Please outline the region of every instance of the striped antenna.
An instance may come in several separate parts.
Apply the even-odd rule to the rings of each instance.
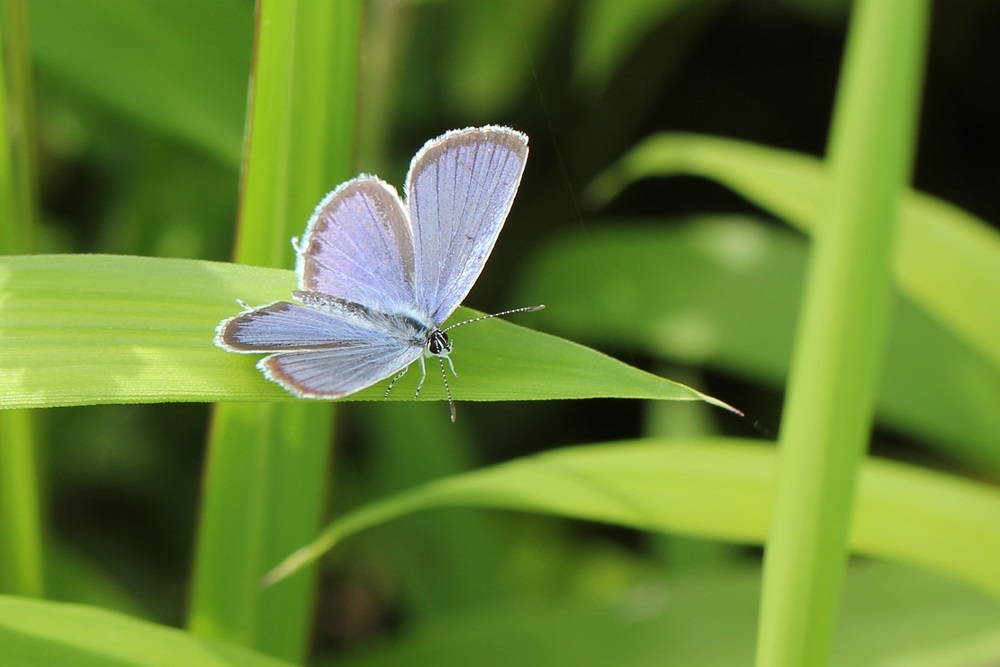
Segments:
[[[452,329],[468,324],[473,323],[492,318],[499,317],[524,312],[534,312],[545,308],[544,304],[539,305],[524,307],[503,311],[497,313],[480,316],[475,318],[459,322],[441,330],[444,333]]]

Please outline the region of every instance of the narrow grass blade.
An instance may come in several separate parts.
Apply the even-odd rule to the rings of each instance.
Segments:
[[[841,592],[856,481],[872,427],[874,404],[891,314],[891,258],[901,198],[911,170],[929,6],[918,0],[858,0],[854,5],[829,146],[829,176],[822,222],[813,237],[780,434],[782,462],[773,521],[766,549],[757,660],[758,667],[791,667],[828,664]]]
[[[302,572],[286,591],[260,589],[258,581],[266,562],[316,530],[324,507],[333,418],[329,404],[299,401],[258,405],[218,405],[214,414],[190,620],[191,629],[210,636],[229,638],[297,663],[304,660],[311,630],[313,572]],[[334,3],[260,0],[241,192],[240,217],[235,256],[238,262],[277,267],[293,266],[291,238],[301,233],[312,209],[326,191],[353,175],[353,146],[362,7],[358,0]],[[250,372],[254,360],[223,352],[221,357],[215,357]],[[294,282],[285,271],[283,289],[274,298],[287,298]],[[226,296],[255,301],[254,288]],[[240,380],[223,373],[220,386],[237,387]],[[197,344],[207,355],[209,342],[201,329]],[[270,387],[254,398],[274,397],[277,387]]]
[[[5,131],[0,138],[0,254],[12,254],[33,251],[36,226],[36,153],[35,108],[28,38],[28,20],[24,0],[5,0],[0,6],[0,101],[0,108],[5,114]]]
[[[28,410],[0,411],[0,532],[3,536],[0,546],[0,590],[23,596],[41,597],[44,592],[44,581],[42,547],[42,523],[38,482],[38,465],[33,411]]]
[[[444,506],[472,506],[549,514],[747,544],[763,544],[774,507],[778,465],[777,449],[748,440],[704,438],[627,441],[561,449],[432,482],[362,507],[337,518],[312,544],[297,551],[267,575],[272,584],[356,533],[416,511]],[[1000,557],[1000,491],[995,487],[895,462],[873,459],[864,463],[849,543],[855,552],[903,562],[946,573],[1000,599],[1000,571],[994,566]]]
[[[0,255],[31,251],[35,232],[35,189],[34,108],[26,10],[23,0],[4,0],[0,5],[0,118],[4,119],[5,131],[0,134]],[[42,563],[42,525],[35,415],[26,409],[0,412],[0,536],[0,591],[41,598],[44,592],[44,575]]]

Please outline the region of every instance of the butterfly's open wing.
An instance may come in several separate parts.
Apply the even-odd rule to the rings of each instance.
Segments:
[[[328,313],[281,301],[247,311],[220,323],[215,340],[217,345],[230,351],[246,353],[276,352],[327,347],[335,341],[364,339],[372,336],[371,328],[362,322],[347,318],[334,316]]]
[[[275,354],[264,358],[258,364],[258,368],[270,379],[277,382],[296,395],[311,398],[338,398],[351,394],[392,376],[417,359],[422,353],[422,348],[404,345],[396,341],[382,341],[346,342],[336,347]]]
[[[353,393],[391,376],[418,358],[422,352],[422,348],[376,330],[365,320],[339,316],[285,302],[278,302],[244,313],[221,323],[216,338],[217,345],[238,352],[277,352],[259,361],[258,366],[265,375],[298,396],[320,398],[337,398]]]
[[[317,207],[298,246],[298,269],[301,290],[328,294],[384,312],[409,312],[416,305],[414,289],[414,249],[410,222],[402,202],[393,187],[373,176],[361,176],[345,183],[328,195]]]
[[[491,252],[513,202],[527,158],[527,136],[505,127],[489,126],[449,132],[427,143],[413,159],[407,179],[406,190],[407,204],[413,225],[417,306],[420,312],[429,314],[438,326],[451,315],[472,288]]]

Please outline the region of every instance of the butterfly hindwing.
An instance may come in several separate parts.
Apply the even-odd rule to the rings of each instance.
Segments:
[[[238,352],[274,352],[257,364],[264,374],[298,396],[337,398],[360,390],[394,374],[418,358],[424,349],[409,340],[406,331],[397,327],[386,327],[383,320],[365,318],[363,309],[354,315],[346,311],[332,312],[310,308],[286,302],[277,302],[247,312],[223,322],[218,329],[216,341],[223,348]]]
[[[333,347],[276,354],[263,358],[257,366],[266,376],[300,397],[319,398],[337,398],[351,394],[394,375],[414,361],[423,353],[422,348],[403,344],[398,341],[386,340],[366,340]]]

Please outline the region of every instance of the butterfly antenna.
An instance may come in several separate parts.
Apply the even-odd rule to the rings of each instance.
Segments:
[[[443,333],[455,328],[468,324],[473,323],[492,318],[499,317],[524,312],[534,312],[545,308],[544,304],[534,306],[522,307],[481,316],[471,319],[459,322],[450,326],[440,331]]]
[[[451,395],[443,360],[440,356],[438,359],[445,388],[449,404],[451,421],[455,423],[457,415],[456,407]]]

